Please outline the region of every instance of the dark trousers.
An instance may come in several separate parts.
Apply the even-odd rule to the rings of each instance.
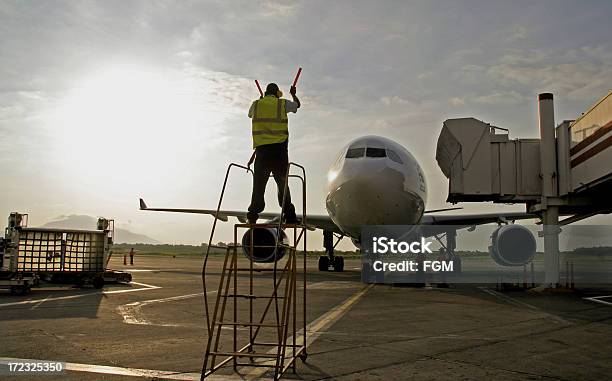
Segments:
[[[288,166],[288,155],[286,143],[280,143],[261,146],[257,147],[256,152],[256,157],[254,165],[253,186],[251,202],[248,211],[247,218],[251,221],[256,221],[260,213],[264,210],[265,206],[264,194],[270,173],[272,173],[278,189],[277,193],[279,206],[282,206],[283,200],[283,194]],[[287,220],[294,220],[296,217],[294,205],[291,202],[291,198],[288,185],[285,196],[284,215]]]

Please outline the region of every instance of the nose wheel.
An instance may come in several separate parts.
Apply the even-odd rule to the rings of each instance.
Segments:
[[[344,258],[341,256],[334,256],[334,250],[335,246],[339,243],[343,236],[339,235],[336,242],[334,244],[334,233],[330,231],[323,231],[323,245],[325,249],[327,255],[319,257],[318,264],[319,271],[329,271],[342,272],[344,269]]]
[[[344,268],[344,260],[343,256],[320,256],[318,262],[318,267],[319,271],[326,271],[343,272]]]

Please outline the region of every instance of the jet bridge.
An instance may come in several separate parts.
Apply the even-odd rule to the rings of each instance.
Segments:
[[[509,139],[508,130],[497,127],[473,118],[445,120],[438,142],[436,159],[445,176],[450,180],[449,185],[448,202],[470,201],[523,202],[537,200],[541,192],[541,181],[539,174],[540,147],[538,139]]]
[[[541,133],[550,135],[547,142],[542,139],[509,139],[509,130],[472,118],[449,119],[445,121],[437,143],[436,159],[443,173],[449,180],[448,203],[490,201],[498,203],[524,203],[533,211],[537,211],[542,197],[560,197],[559,204],[564,215],[584,214],[598,204],[609,204],[603,195],[612,189],[612,91],[576,120],[563,122],[555,128],[552,106],[552,94],[541,94],[540,103],[550,101],[550,113],[539,116],[551,122],[544,126],[540,123]]]
[[[612,212],[612,203],[609,194],[612,189],[612,92],[609,93],[574,121],[565,121],[555,128],[553,101],[553,95],[549,93],[540,94],[538,98],[540,139],[510,139],[508,130],[472,118],[450,119],[445,121],[437,143],[436,159],[443,173],[449,180],[448,203],[467,202],[522,203],[526,205],[526,211],[540,216],[544,229],[542,234],[545,238],[546,284],[555,285],[559,283],[558,262],[558,239],[559,227],[598,214]],[[570,216],[559,221],[559,215]]]

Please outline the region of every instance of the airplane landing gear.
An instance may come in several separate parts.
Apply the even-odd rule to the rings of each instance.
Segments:
[[[330,258],[326,256],[320,256],[318,260],[318,267],[319,271],[328,271],[329,269]]]
[[[453,261],[453,273],[461,273],[461,258],[455,253],[456,245],[456,238],[457,234],[456,230],[449,230],[444,233],[446,244],[443,243],[437,235],[433,235],[436,239],[441,245],[439,260],[449,261]],[[448,288],[449,286],[446,280],[446,276],[444,276],[441,283],[437,283],[439,288]]]
[[[344,260],[343,256],[337,256],[320,256],[318,262],[318,267],[319,271],[328,271],[343,272],[344,268]]]
[[[339,236],[335,244],[334,241],[334,236],[333,232],[329,231],[323,231],[323,244],[326,251],[327,256],[323,256],[319,257],[318,265],[319,271],[327,271],[332,270],[336,272],[342,272],[344,269],[344,258],[341,256],[334,256],[334,250],[335,246],[339,243],[343,236]]]
[[[339,272],[343,272],[344,268],[344,258],[341,256],[335,256],[334,259],[334,271]]]

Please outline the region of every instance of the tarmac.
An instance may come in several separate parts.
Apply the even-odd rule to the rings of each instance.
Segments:
[[[453,285],[449,288],[417,288],[361,283],[359,259],[346,260],[344,273],[318,272],[315,257],[308,260],[306,329],[308,343],[306,363],[296,360],[296,374],[289,370],[285,379],[382,380],[607,380],[612,372],[612,296],[612,287],[551,294],[520,291],[497,291],[494,285]],[[199,380],[207,337],[201,276],[202,258],[161,256],[136,256],[134,266],[123,266],[121,258],[112,258],[110,268],[132,271],[133,284],[110,284],[100,290],[67,286],[45,285],[24,296],[14,296],[0,292],[0,363],[26,359],[64,362],[67,370],[59,375],[34,376],[30,375],[2,376],[2,380],[123,380],[154,379]],[[210,379],[258,379],[272,376],[263,368],[239,367],[237,373],[228,365]],[[209,306],[214,304],[222,260],[218,256],[209,263]],[[222,334],[222,345],[231,345],[232,328]],[[258,274],[255,283],[263,287],[271,273]],[[239,278],[239,286],[246,286],[247,278]]]

